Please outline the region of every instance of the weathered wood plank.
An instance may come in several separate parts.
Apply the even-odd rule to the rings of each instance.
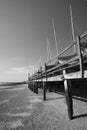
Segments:
[[[81,50],[80,40],[80,36],[77,36],[77,42],[78,50],[79,62],[80,66],[81,78],[85,78],[84,77],[83,64],[83,60]]]

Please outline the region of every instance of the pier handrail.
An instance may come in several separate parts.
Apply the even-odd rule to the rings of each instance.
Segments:
[[[60,56],[68,50],[75,44],[77,43],[75,42],[73,43],[66,48],[61,52],[49,61],[46,63],[48,64]]]
[[[46,63],[47,64],[48,64],[60,56],[68,50],[73,46],[75,45],[73,44],[77,44],[77,41],[76,41],[72,43],[66,48],[57,55],[51,59],[51,60]],[[82,34],[81,33],[80,40],[82,40],[87,34],[87,32],[86,32]]]
[[[81,34],[80,39],[80,40],[84,38],[87,34],[87,30],[85,33]]]
[[[79,56],[78,52],[76,57],[75,55],[75,57],[68,60],[61,64],[60,63],[56,64],[52,67],[49,69],[47,69],[47,76],[49,76],[51,74],[62,70],[67,68],[80,64],[76,62],[82,58],[84,57],[79,58],[81,57]],[[46,66],[49,66],[49,63],[52,63],[55,59],[60,58],[61,55],[63,54],[73,46],[75,45],[73,44],[77,44],[78,47],[78,43],[77,38],[75,42],[74,42],[70,45],[57,55],[49,61],[47,63],[46,61]],[[44,68],[41,73],[39,69],[39,71],[38,75],[36,71],[36,73],[33,73],[35,74],[31,76],[31,80],[36,80],[42,78],[40,77],[45,77],[45,68]],[[80,40],[81,41],[86,35],[87,37],[87,32],[84,33],[79,36]],[[68,64],[71,62],[72,62],[75,61],[75,64],[74,64],[67,66],[63,66]],[[80,43],[82,44],[85,42]]]

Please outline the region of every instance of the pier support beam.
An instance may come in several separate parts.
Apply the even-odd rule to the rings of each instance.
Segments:
[[[31,91],[33,91],[33,83],[31,83]]]
[[[77,36],[77,44],[78,50],[79,62],[80,66],[81,78],[84,78],[84,74],[83,65],[83,58],[81,50],[80,40],[80,36]]]
[[[45,77],[46,81],[44,82],[43,80],[43,100],[46,100],[46,93],[47,81],[47,73],[46,62],[45,65]]]
[[[36,82],[36,94],[38,94],[38,82]]]
[[[34,82],[34,93],[36,93],[36,89],[37,85],[36,87],[36,82]]]
[[[66,101],[68,113],[69,119],[73,119],[73,107],[72,94],[72,88],[70,79],[64,79],[64,85],[65,91]]]
[[[70,79],[66,79],[65,77],[66,71],[64,70],[63,72],[64,78],[63,77],[64,82],[64,86],[66,99],[67,108],[68,112],[68,116],[71,121],[73,118],[73,104],[72,95],[72,91],[71,80]]]
[[[31,82],[29,85],[29,89],[31,90]]]
[[[33,93],[35,93],[35,81],[33,84]]]
[[[31,87],[31,91],[33,91],[33,86],[32,81],[30,87]]]
[[[43,80],[43,100],[46,100],[46,84]]]
[[[32,82],[32,91],[34,94],[34,82]]]

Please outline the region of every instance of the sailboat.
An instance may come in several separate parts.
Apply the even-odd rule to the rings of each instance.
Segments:
[[[74,54],[72,55],[62,57],[58,57],[59,63],[64,63],[64,62],[74,58],[76,59],[77,57],[77,52],[78,52],[76,44],[74,44]],[[70,11],[71,23],[72,37],[72,42],[75,43],[76,41],[74,27],[73,21],[72,8],[70,4]],[[84,57],[85,56],[87,55],[87,42],[82,42],[80,43],[81,45],[81,53]]]
[[[52,19],[53,30],[54,34],[55,44],[57,53],[57,57],[56,55],[53,59],[51,59],[49,64],[49,68],[52,66],[60,65],[59,66],[65,63],[68,65],[73,63],[77,60],[78,54],[77,53],[78,51],[77,50],[76,41],[74,27],[73,20],[72,9],[70,4],[70,12],[71,24],[72,38],[72,43],[74,43],[74,54],[63,56],[61,56],[58,52],[57,44],[56,33],[54,24],[54,20]],[[82,43],[82,49],[83,49],[83,45],[84,47],[85,48],[86,48],[87,44],[87,43],[83,43],[85,44]],[[73,61],[72,63],[66,63],[70,60],[74,60]],[[55,58],[55,62],[52,64],[51,60],[52,62]],[[65,50],[68,50],[66,47]],[[81,51],[84,51],[86,49],[82,50]]]
[[[75,54],[72,55],[67,55],[67,56],[60,56],[60,57],[58,57],[58,63],[62,64],[68,60],[72,59],[72,58],[75,58],[77,56],[77,53],[76,52],[77,52],[77,47],[76,47],[76,44],[74,44],[74,52]],[[70,4],[70,18],[71,18],[72,42],[75,43],[76,40],[75,41],[74,24],[73,24],[73,15],[72,15],[72,9]],[[56,37],[55,33],[54,33],[54,37]],[[58,50],[57,50],[57,55],[58,55]],[[54,28],[54,30],[56,29]],[[55,41],[55,43],[57,42]],[[54,26],[54,25],[53,25]],[[55,32],[55,31],[54,31]],[[55,38],[56,39],[56,38]],[[57,46],[56,46],[57,47]]]

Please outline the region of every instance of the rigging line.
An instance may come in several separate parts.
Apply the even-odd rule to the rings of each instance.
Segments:
[[[36,70],[40,65],[41,67],[41,57],[40,55],[38,62],[37,62],[35,66],[34,64],[34,69]]]

